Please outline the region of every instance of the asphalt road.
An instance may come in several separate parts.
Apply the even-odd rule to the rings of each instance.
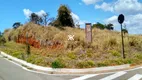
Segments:
[[[137,68],[129,70],[122,71],[116,72],[105,73],[95,74],[78,75],[65,75],[59,74],[57,75],[45,74],[33,72],[28,71],[7,60],[0,56],[0,80],[142,80],[142,67]]]
[[[73,75],[54,75],[48,74],[50,75],[46,74],[42,74],[40,73],[30,72],[28,71],[23,69],[23,68],[18,66],[13,63],[12,63],[9,61],[0,56],[0,80],[69,80],[76,77],[80,77],[79,76]]]

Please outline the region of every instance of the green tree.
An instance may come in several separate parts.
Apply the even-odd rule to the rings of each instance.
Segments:
[[[65,5],[61,5],[58,10],[58,14],[57,19],[53,22],[53,26],[61,26],[66,27],[64,26],[74,27],[74,24],[73,19],[71,15],[71,10]]]
[[[20,26],[21,26],[21,23],[20,22],[16,22],[13,24],[13,28],[16,29]]]
[[[125,35],[127,33],[128,35],[128,30],[126,29],[122,29],[123,34]]]
[[[95,24],[93,24],[92,28],[94,28],[105,29],[105,25],[102,24],[98,22]]]
[[[105,28],[109,30],[113,30],[114,28],[113,29],[113,24],[110,23],[106,25]]]
[[[36,13],[32,13],[30,17],[30,22],[32,22],[36,24],[43,24],[43,20],[42,17],[38,16]]]

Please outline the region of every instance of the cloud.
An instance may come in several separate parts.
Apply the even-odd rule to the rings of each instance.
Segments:
[[[101,0],[82,0],[86,5],[98,3],[97,2],[103,1]]]
[[[47,14],[44,10],[40,10],[39,12],[35,12],[38,16],[42,17]]]
[[[125,16],[125,20],[123,26],[125,24],[128,30],[131,34],[140,34],[142,31],[142,26],[141,28],[142,24],[141,21],[142,23],[142,14],[137,14],[135,15],[127,15]],[[120,30],[120,25],[117,20],[118,15],[117,17],[116,15],[114,16],[113,16],[109,18],[104,20],[104,21],[106,24],[111,23],[113,24],[115,29],[118,30]]]
[[[71,15],[75,24],[78,24],[78,22],[81,26],[82,28],[85,24],[85,23],[89,22],[85,20],[80,20],[79,16],[76,14],[72,12]]]
[[[29,19],[31,14],[34,13],[29,9],[23,9],[24,15],[27,16],[25,17]],[[44,10],[41,10],[37,12],[33,12],[36,14],[40,17],[42,17],[47,14],[46,13]]]
[[[114,9],[116,12],[121,13],[130,14],[134,14],[140,12],[142,12],[142,3],[138,2],[138,0],[118,0],[115,4]],[[123,5],[123,6],[122,7],[122,5]]]
[[[112,3],[108,3],[104,2],[100,5],[95,5],[96,10],[97,9],[101,9],[105,11],[109,11],[118,13],[129,14],[136,14],[142,12],[142,3],[138,2],[138,0],[118,0]]]
[[[109,11],[113,12],[113,8],[112,5],[104,2],[100,5],[95,5],[95,8],[98,9],[103,9],[105,11]]]
[[[27,17],[25,18],[29,18],[29,17],[31,14],[33,12],[28,9],[23,9],[24,15]]]

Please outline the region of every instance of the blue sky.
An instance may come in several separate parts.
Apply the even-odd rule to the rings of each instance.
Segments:
[[[65,4],[68,5],[72,12],[72,14],[71,14],[75,21],[80,23],[81,27],[83,27],[85,26],[84,22],[89,22],[93,23],[100,22],[104,24],[113,23],[114,25],[115,30],[116,30],[120,31],[120,27],[117,21],[117,16],[121,13],[123,13],[125,16],[125,22],[124,22],[130,34],[142,34],[142,1],[140,0],[21,0],[0,0],[0,22],[0,31],[4,32],[3,31],[8,28],[12,28],[13,23],[16,22],[26,23],[28,21],[28,17],[31,12],[35,12],[40,14],[40,13],[44,12],[48,12],[50,17],[56,17],[57,15],[57,11],[59,7],[61,4]]]

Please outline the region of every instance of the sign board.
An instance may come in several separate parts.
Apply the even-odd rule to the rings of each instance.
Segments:
[[[86,23],[85,26],[85,33],[86,37],[85,35],[86,41],[87,43],[91,43],[92,41],[92,28],[91,23]]]

